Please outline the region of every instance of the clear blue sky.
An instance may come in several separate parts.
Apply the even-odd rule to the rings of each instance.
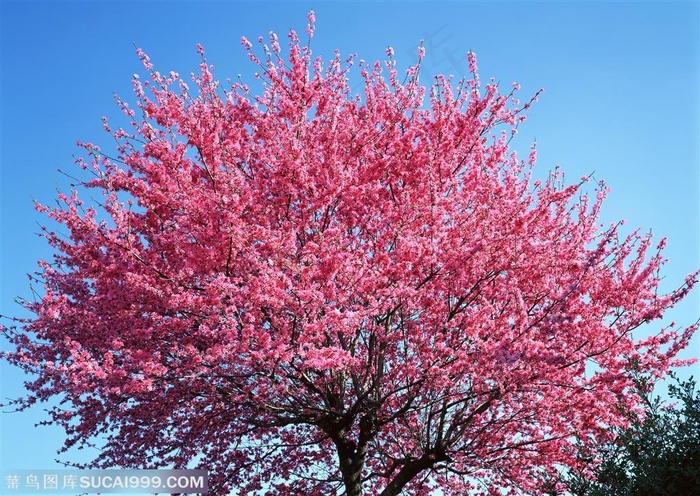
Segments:
[[[175,70],[184,75],[197,68],[196,43],[201,43],[221,78],[254,71],[240,45],[241,34],[254,40],[274,29],[282,38],[291,26],[303,34],[308,10],[315,9],[318,22],[312,48],[327,59],[335,48],[368,60],[382,58],[387,45],[393,45],[400,67],[415,61],[416,45],[424,38],[427,54],[423,74],[448,73],[463,75],[466,71],[465,52],[477,52],[482,80],[492,76],[506,85],[519,81],[524,100],[542,86],[546,90],[521,129],[516,145],[524,155],[535,137],[538,143],[540,175],[559,163],[571,181],[595,171],[596,179],[605,179],[613,190],[603,213],[606,222],[624,218],[630,225],[669,238],[664,290],[680,285],[685,275],[700,266],[699,217],[700,14],[698,3],[478,2],[427,3],[415,2],[335,3],[317,1],[296,3],[204,3],[148,2],[2,3],[2,287],[0,313],[19,316],[23,311],[13,301],[14,296],[31,296],[26,274],[34,270],[36,260],[50,256],[46,244],[35,235],[40,216],[33,211],[32,198],[49,204],[58,186],[66,189],[69,181],[56,170],[72,171],[77,139],[110,146],[110,138],[102,131],[100,118],[119,116],[111,94],[115,92],[130,101],[132,74],[141,70],[133,44],[143,47],[161,72]],[[2,443],[0,466],[7,468],[52,468],[63,436],[61,430],[32,425],[44,417],[39,407],[27,413],[1,415]],[[671,315],[675,321],[690,324],[699,317],[698,289]],[[22,376],[2,365],[2,397],[16,397],[21,391]],[[698,337],[684,356],[698,356]],[[78,451],[71,458],[80,461],[86,455]]]

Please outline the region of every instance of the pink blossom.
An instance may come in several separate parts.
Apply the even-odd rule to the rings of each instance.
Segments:
[[[477,74],[478,72],[477,60],[475,52],[469,51],[467,54],[468,63],[469,71],[472,74]]]
[[[586,469],[575,455],[572,432],[589,441],[608,436],[609,428],[630,422],[619,405],[633,411],[641,401],[634,391],[634,376],[662,377],[699,326],[666,327],[641,342],[631,332],[641,325],[654,325],[698,283],[694,273],[667,295],[659,287],[665,244],[635,230],[625,236],[618,223],[600,225],[608,187],[567,182],[559,167],[533,182],[536,147],[522,160],[510,148],[510,140],[537,94],[522,106],[493,81],[481,87],[474,53],[467,54],[471,81],[457,83],[440,74],[429,89],[419,83],[420,61],[399,78],[394,63],[360,63],[361,90],[350,88],[352,60],[336,56],[325,65],[291,32],[289,53],[283,57],[274,33],[263,65],[244,36],[240,39],[263,84],[259,93],[239,82],[221,85],[205,59],[192,76],[192,93],[175,72],[161,77],[141,50],[136,51],[152,84],[134,85],[135,105],[116,99],[131,126],[109,132],[108,142],[117,142],[114,154],[84,142],[77,166],[90,171],[72,192],[59,194],[56,205],[34,207],[51,219],[41,233],[57,255],[30,277],[41,296],[25,305],[32,316],[3,329],[14,349],[1,357],[33,376],[18,407],[60,397],[51,419],[67,429],[66,445],[91,446],[95,439],[106,439],[92,466],[198,466],[209,470],[211,494],[334,494],[341,485],[347,494],[427,494],[427,486],[449,494],[469,494],[486,486],[490,494],[503,494],[516,485],[529,495],[542,493],[537,474]],[[311,38],[315,17],[309,12],[307,32]]]

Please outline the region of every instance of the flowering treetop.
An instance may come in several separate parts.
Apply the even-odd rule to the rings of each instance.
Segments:
[[[535,149],[522,161],[507,146],[530,103],[522,105],[493,82],[483,85],[478,78],[476,57],[468,54],[469,77],[457,83],[440,75],[428,93],[419,81],[419,63],[400,75],[389,49],[386,63],[358,64],[365,87],[355,96],[347,81],[356,59],[337,55],[325,64],[291,31],[287,58],[273,33],[258,57],[249,40],[241,40],[265,85],[258,95],[242,82],[221,86],[204,56],[192,90],[178,74],[161,75],[140,50],[148,79],[134,78],[137,109],[119,101],[133,128],[106,129],[119,143],[113,159],[92,144],[83,144],[88,157],[77,162],[94,175],[53,208],[37,207],[68,230],[68,238],[48,229],[43,233],[57,252],[52,262],[41,262],[42,299],[27,305],[35,317],[5,331],[18,349],[5,358],[35,375],[20,406],[58,395],[64,402],[52,410],[53,421],[66,427],[68,447],[106,437],[95,467],[199,466],[210,471],[213,494],[269,492],[275,494],[426,494],[440,486],[445,494],[521,492],[536,492],[543,477],[563,467],[580,467],[572,436],[591,443],[629,420],[618,407],[635,408],[640,400],[632,388],[634,374],[663,376],[698,325],[677,331],[670,327],[637,341],[631,331],[659,318],[694,286],[697,273],[671,294],[658,294],[663,240],[654,248],[650,235],[620,234],[620,223],[602,227],[598,216],[607,191],[602,183],[592,199],[582,190],[585,180],[567,186],[559,169],[542,182],[531,179]],[[102,193],[100,200],[85,204],[77,190]]]

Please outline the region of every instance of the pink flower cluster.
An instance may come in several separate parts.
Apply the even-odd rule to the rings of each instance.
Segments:
[[[427,96],[416,65],[403,82],[392,65],[360,63],[362,95],[355,95],[347,83],[354,60],[336,56],[325,66],[292,32],[286,61],[274,33],[259,59],[247,38],[241,41],[266,84],[257,96],[241,81],[223,89],[204,57],[190,89],[178,74],[160,75],[139,50],[148,78],[134,78],[138,113],[119,100],[134,129],[111,131],[119,143],[114,160],[89,143],[80,164],[95,173],[80,189],[101,203],[84,205],[77,192],[60,197],[58,208],[38,206],[70,236],[47,230],[43,233],[58,255],[41,266],[42,299],[27,305],[35,317],[7,333],[18,349],[5,358],[35,375],[23,406],[60,394],[66,401],[52,410],[53,420],[67,429],[66,446],[90,443],[94,435],[108,438],[94,465],[134,467],[196,463],[210,471],[214,493],[332,494],[341,485],[350,494],[425,494],[439,485],[446,494],[514,487],[536,492],[538,476],[580,464],[572,448],[572,435],[591,442],[627,421],[619,406],[634,407],[633,376],[665,374],[696,328],[661,330],[657,337],[636,342],[631,331],[660,317],[696,284],[696,274],[669,296],[657,292],[663,258],[649,236],[621,233],[618,224],[601,230],[598,217],[607,191],[603,185],[591,200],[580,184],[566,185],[559,170],[542,182],[530,181],[536,149],[523,161],[507,147],[513,130],[524,118],[522,108],[495,83],[480,85],[474,53],[467,54],[471,79],[455,83],[440,76]],[[315,17],[309,13],[307,33],[312,37]]]

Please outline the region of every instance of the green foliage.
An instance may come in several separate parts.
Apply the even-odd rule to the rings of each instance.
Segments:
[[[672,496],[700,494],[700,391],[695,390],[695,382],[692,377],[683,383],[673,376],[676,383],[669,386],[669,396],[675,401],[668,405],[664,404],[659,397],[653,398],[646,396],[646,417],[634,419],[631,427],[619,435],[615,443],[600,447],[598,453],[603,461],[593,481],[580,474],[571,474],[564,480],[570,492],[576,496],[643,496],[647,495]]]

